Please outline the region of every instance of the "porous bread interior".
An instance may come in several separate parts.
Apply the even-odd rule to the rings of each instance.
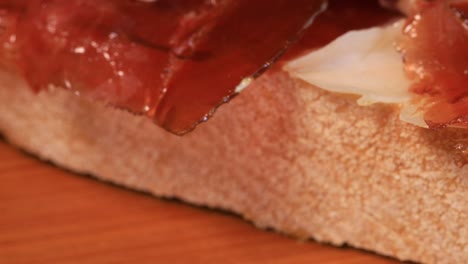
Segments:
[[[145,118],[134,116],[124,111],[106,107],[101,103],[87,101],[61,89],[34,95],[13,75],[5,73],[0,77],[0,131],[13,143],[40,157],[77,172],[90,174],[104,180],[165,197],[176,197],[190,203],[225,209],[238,213],[262,228],[270,228],[302,238],[311,238],[339,245],[344,243],[401,259],[433,263],[466,263],[468,255],[468,166],[457,167],[451,146],[453,138],[468,138],[468,132],[459,130],[430,131],[403,123],[398,119],[398,112],[393,106],[377,105],[362,108],[356,105],[355,98],[329,93],[292,79],[282,72],[274,72],[264,76],[231,102],[223,106],[212,119],[184,137],[177,137],[164,131]]]

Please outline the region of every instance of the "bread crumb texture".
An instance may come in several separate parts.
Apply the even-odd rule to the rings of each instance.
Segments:
[[[354,98],[337,94],[331,94],[290,78],[283,72],[274,72],[264,76],[232,101],[221,108],[212,119],[184,137],[174,136],[157,127],[150,120],[79,98],[64,90],[59,89],[34,95],[12,74],[4,73],[0,78],[0,131],[13,143],[45,159],[77,172],[91,174],[101,179],[164,197],[176,197],[190,203],[229,210],[238,213],[262,228],[269,228],[301,238],[310,238],[338,245],[347,244],[401,259],[432,263],[468,263],[468,166],[458,167],[453,149],[454,139],[468,138],[468,132],[452,129],[433,131],[412,126],[401,122],[396,107],[378,104],[366,107],[357,106]]]

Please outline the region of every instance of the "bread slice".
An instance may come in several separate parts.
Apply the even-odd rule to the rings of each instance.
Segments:
[[[42,158],[79,173],[90,174],[104,180],[151,193],[160,197],[176,197],[190,203],[229,210],[241,215],[261,228],[269,228],[301,238],[310,238],[338,245],[347,244],[401,259],[433,263],[466,263],[468,256],[468,166],[457,166],[453,139],[468,138],[468,131],[454,129],[433,131],[400,122],[396,106],[378,104],[366,107],[357,106],[353,97],[329,93],[288,77],[286,73],[279,71],[269,72],[231,102],[221,108],[212,119],[184,137],[173,136],[144,118],[78,97],[65,90],[55,89],[35,96],[15,74],[3,72],[0,78],[0,130],[9,141]]]

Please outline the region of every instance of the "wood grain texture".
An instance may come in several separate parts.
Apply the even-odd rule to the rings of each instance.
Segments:
[[[258,230],[252,225],[235,216],[201,208],[193,207],[174,201],[160,200],[147,195],[112,186],[87,177],[75,175],[39,161],[9,146],[0,140],[0,263],[202,263],[362,263],[389,264],[398,262],[369,253],[347,248],[337,248],[312,242],[300,242],[275,233]]]

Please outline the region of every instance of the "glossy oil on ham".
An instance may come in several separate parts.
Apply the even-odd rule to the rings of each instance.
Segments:
[[[447,1],[440,0],[438,1],[412,1],[411,14],[404,31],[404,37],[400,46],[409,76],[414,82],[410,90],[418,95],[415,99],[415,103],[419,105],[424,113],[424,118],[430,127],[437,128],[448,126],[455,127],[468,128],[468,1],[464,0]]]
[[[250,77],[256,77],[282,54],[285,50],[325,7],[324,0],[299,0],[295,1],[279,0],[258,1],[220,0],[216,1],[200,0],[160,0],[156,1],[112,0],[93,1],[89,0],[0,0],[1,22],[4,30],[1,37],[8,57],[13,53],[18,68],[36,91],[55,85],[69,89],[77,94],[100,100],[135,113],[147,115],[161,126],[174,133],[181,134],[190,130],[198,123],[210,116],[216,107],[230,99],[234,95],[239,84],[247,85]]]
[[[147,116],[166,129],[177,134],[183,134],[211,116],[217,107],[231,99],[234,95],[278,59],[312,22],[303,39],[286,57],[290,58],[308,50],[325,45],[348,30],[379,25],[392,20],[397,15],[379,7],[379,2],[395,8],[404,6],[409,19],[400,47],[410,77],[415,82],[411,89],[417,96],[416,100],[424,112],[427,123],[432,127],[456,126],[467,127],[467,69],[467,1],[379,0],[302,0],[298,1],[172,0],[143,1],[138,0],[0,0],[0,41],[2,45],[1,62],[21,72],[36,92],[53,85],[63,87],[79,95],[103,101],[114,106]],[[329,9],[323,13],[325,2],[329,2]]]

